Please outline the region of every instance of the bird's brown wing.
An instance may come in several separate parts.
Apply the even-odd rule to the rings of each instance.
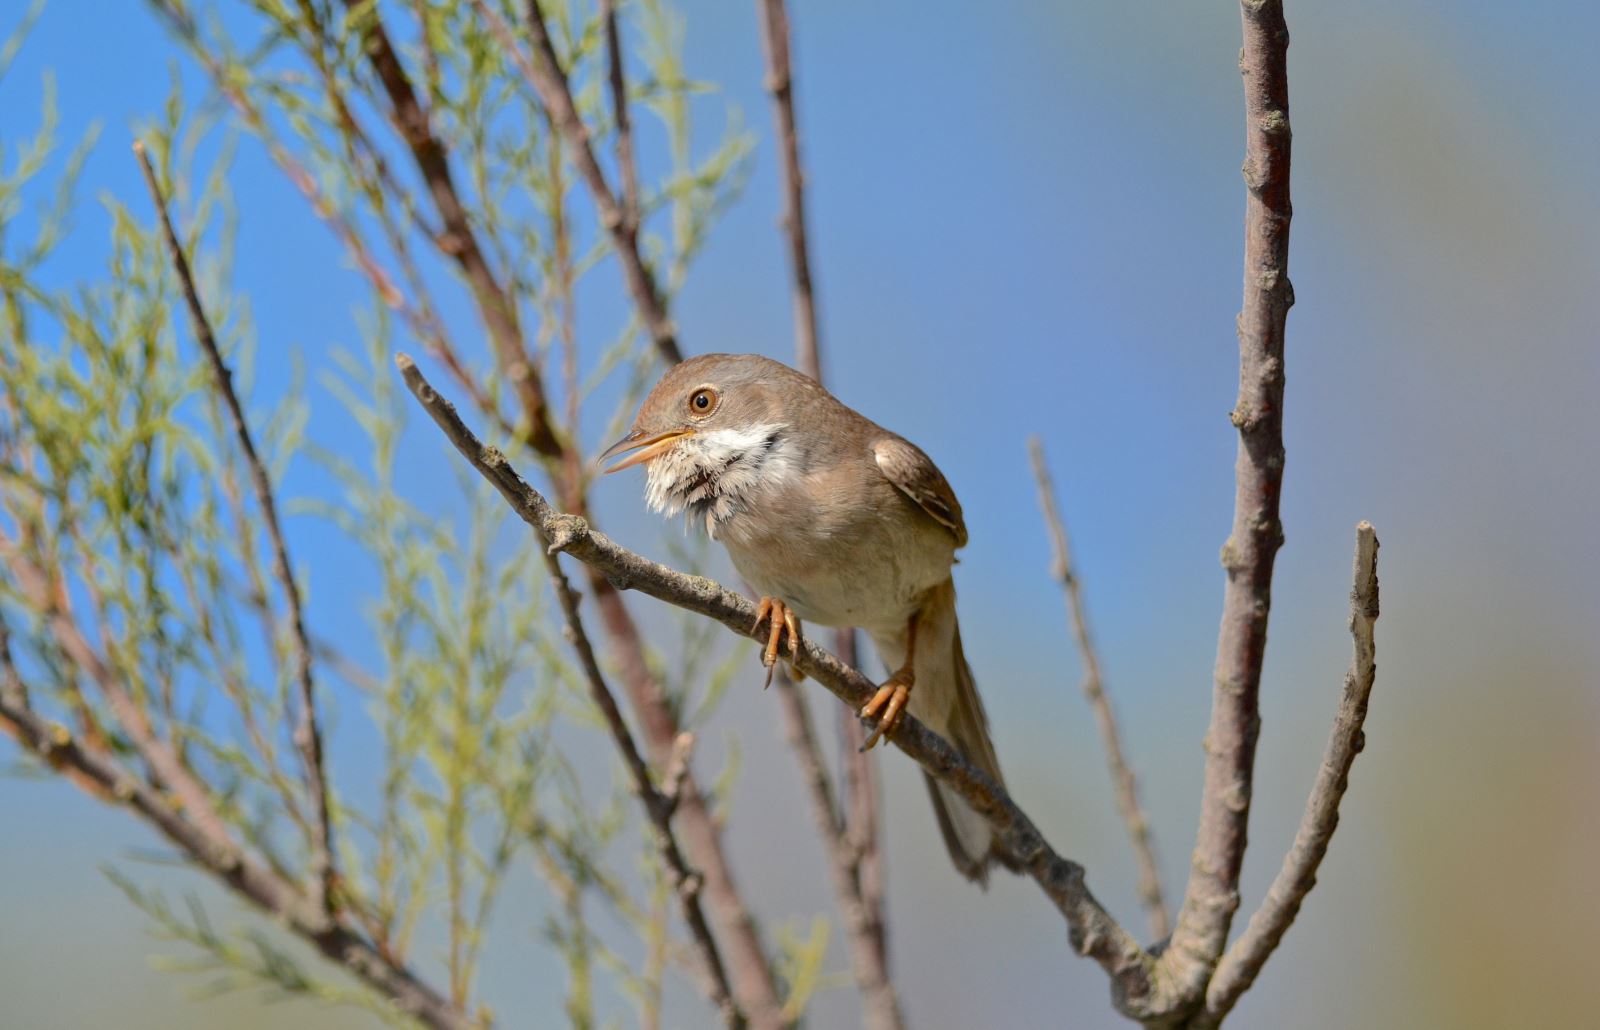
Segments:
[[[879,468],[890,482],[919,506],[931,517],[951,531],[959,547],[965,546],[968,538],[960,504],[948,482],[930,458],[914,445],[899,437],[885,436],[873,445],[873,454]]]

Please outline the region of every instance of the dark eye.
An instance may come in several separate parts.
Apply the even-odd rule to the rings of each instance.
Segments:
[[[717,392],[709,387],[702,387],[690,395],[688,403],[690,413],[695,416],[702,417],[709,415],[717,406],[719,399]]]

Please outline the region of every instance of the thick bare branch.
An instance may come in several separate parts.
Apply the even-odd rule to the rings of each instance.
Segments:
[[[1365,743],[1363,726],[1375,677],[1375,623],[1379,615],[1378,540],[1371,524],[1358,524],[1350,621],[1354,652],[1336,719],[1296,837],[1260,908],[1252,917],[1246,931],[1227,951],[1208,986],[1205,1007],[1193,1025],[1204,1027],[1217,1026],[1252,983],[1296,917],[1303,901],[1314,885],[1316,874],[1338,823],[1340,802],[1347,788],[1350,769]]]
[[[1114,1004],[1132,1018],[1147,1019],[1173,1012],[1174,995],[1153,976],[1155,960],[1106,912],[1085,886],[1083,867],[1056,854],[1034,824],[1001,787],[913,717],[906,719],[894,734],[894,743],[937,779],[954,789],[995,828],[1001,839],[1064,916],[1074,950],[1096,960],[1112,979]],[[548,540],[552,549],[565,552],[600,571],[620,589],[632,589],[712,619],[742,637],[753,639],[755,607],[749,600],[703,577],[686,575],[637,555],[590,528],[585,519],[559,512],[513,470],[502,454],[482,444],[447,401],[434,390],[408,356],[399,355],[396,360],[411,391],[461,454],[500,491],[514,511]],[[796,657],[798,668],[857,710],[875,691],[875,683],[807,640]]]
[[[668,766],[671,795],[657,788],[606,681],[581,619],[578,598],[560,565],[558,551],[547,546],[543,552],[567,628],[566,636],[577,654],[591,695],[604,718],[652,826],[658,850],[692,938],[704,964],[709,997],[728,1027],[742,1027],[745,1021],[735,1006],[722,958],[700,905],[700,877],[688,869],[670,823],[688,763],[688,744],[675,748],[674,763]]]
[[[1119,727],[1104,688],[1099,658],[1088,627],[1080,584],[1072,561],[1068,535],[1057,504],[1041,441],[1035,436],[1028,441],[1043,516],[1052,541],[1054,577],[1060,582],[1066,602],[1070,624],[1084,670],[1082,690],[1093,712],[1105,750],[1118,810],[1126,826],[1139,868],[1138,890],[1153,940],[1161,940],[1170,933],[1170,919],[1162,889],[1149,824],[1138,797],[1136,779],[1125,756]]]
[[[1283,540],[1279,506],[1283,469],[1284,332],[1293,294],[1288,277],[1290,206],[1290,139],[1286,53],[1289,40],[1281,0],[1242,0],[1243,44],[1240,65],[1244,78],[1246,137],[1245,181],[1247,186],[1243,306],[1238,319],[1240,390],[1231,418],[1239,435],[1233,527],[1221,555],[1227,577],[1214,680],[1212,716],[1205,740],[1206,756],[1200,818],[1189,881],[1173,938],[1162,963],[1197,1000],[1224,949],[1233,916],[1239,905],[1239,874],[1246,845],[1259,717],[1258,696],[1265,649],[1274,557]]]
[[[214,386],[223,400],[242,453],[269,538],[274,558],[273,572],[285,596],[291,630],[294,672],[299,708],[292,737],[303,762],[307,795],[312,807],[310,864],[314,900],[330,914],[337,908],[336,887],[337,874],[333,854],[331,818],[321,736],[316,707],[312,647],[304,615],[302,600],[280,524],[272,485],[257,450],[212,327],[199,296],[188,261],[170,217],[167,202],[142,143],[134,143],[134,149],[158,215],[171,260],[180,281],[196,336],[212,372]]]

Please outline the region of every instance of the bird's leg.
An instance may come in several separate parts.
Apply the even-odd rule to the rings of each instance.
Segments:
[[[796,681],[805,678],[794,663],[798,656],[802,637],[799,619],[791,609],[775,597],[763,596],[758,603],[756,619],[751,632],[758,630],[764,621],[770,623],[767,643],[762,653],[762,662],[767,671],[763,689],[770,685],[784,635],[788,635],[792,674]]]
[[[862,751],[870,749],[884,736],[891,733],[899,725],[915,681],[914,664],[919,613],[914,613],[908,621],[906,654],[903,664],[878,689],[874,696],[861,710],[860,715],[864,718],[876,717],[881,709],[878,725],[861,746]]]

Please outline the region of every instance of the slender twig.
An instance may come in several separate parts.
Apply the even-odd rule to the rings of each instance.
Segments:
[[[1071,627],[1083,667],[1082,691],[1094,714],[1105,752],[1114,790],[1115,801],[1131,841],[1139,869],[1138,891],[1153,941],[1162,939],[1170,933],[1170,919],[1162,888],[1148,821],[1138,798],[1136,779],[1124,753],[1120,729],[1104,688],[1099,656],[1088,627],[1079,581],[1072,560],[1068,536],[1057,502],[1040,438],[1032,437],[1028,443],[1043,516],[1052,540],[1052,574],[1062,587]]]
[[[653,827],[657,847],[691,935],[704,963],[710,999],[728,1027],[742,1027],[745,1021],[734,1004],[728,979],[719,950],[700,905],[700,876],[688,870],[671,825],[672,812],[688,766],[688,748],[693,738],[686,734],[688,741],[679,747],[676,762],[668,769],[673,794],[669,795],[654,785],[645,761],[604,678],[592,646],[581,620],[577,596],[561,567],[557,549],[547,546],[544,550],[546,564],[565,620],[568,639],[576,652],[593,699],[602,714],[633,781],[635,791]]]
[[[652,272],[644,261],[638,239],[639,228],[614,193],[596,157],[588,129],[577,110],[566,73],[562,69],[537,0],[527,0],[527,21],[532,43],[531,60],[524,56],[508,24],[483,0],[473,2],[541,100],[548,113],[573,150],[574,161],[589,190],[621,264],[626,286],[658,351],[669,364],[683,360],[675,330]]]
[[[615,0],[599,0],[600,13],[605,24],[608,61],[608,79],[615,125],[615,154],[621,182],[621,214],[627,229],[636,234],[639,228],[641,213],[641,192],[634,149],[621,35]]]
[[[1287,273],[1290,216],[1290,139],[1286,53],[1289,40],[1281,0],[1241,0],[1246,139],[1245,181],[1247,186],[1243,305],[1238,320],[1241,389],[1231,419],[1239,435],[1233,527],[1221,555],[1227,577],[1214,680],[1212,714],[1207,734],[1201,810],[1188,885],[1165,963],[1187,992],[1198,998],[1222,953],[1239,900],[1239,874],[1246,846],[1256,745],[1259,731],[1259,687],[1264,656],[1274,558],[1283,540],[1279,506],[1284,461],[1283,422],[1285,322],[1294,297]]]
[[[1003,788],[915,718],[907,717],[895,732],[893,742],[939,781],[951,787],[993,826],[1003,843],[1063,914],[1074,949],[1096,960],[1113,979],[1113,1000],[1121,1011],[1139,1020],[1172,1010],[1173,998],[1153,975],[1155,960],[1102,907],[1085,886],[1082,866],[1059,856]],[[633,589],[712,619],[742,637],[754,639],[755,606],[743,596],[705,578],[686,575],[637,555],[590,528],[585,519],[558,511],[517,474],[499,451],[485,446],[461,420],[453,405],[438,394],[407,355],[398,355],[396,360],[410,390],[460,453],[495,486],[517,514],[547,540],[551,549],[565,552],[600,571],[621,589]],[[859,709],[876,691],[874,682],[809,641],[804,641],[796,657],[796,666],[850,706]]]
[[[122,767],[109,753],[75,737],[63,726],[43,718],[7,694],[0,694],[0,728],[52,767],[63,771],[90,794],[106,802],[124,804],[151,824],[185,855],[259,908],[277,918],[292,931],[389,1000],[403,1013],[439,1030],[465,1030],[478,1024],[408,969],[356,933],[328,920],[324,911],[273,870],[243,853],[225,831],[220,836],[208,825],[185,816],[158,791]]]
[[[337,874],[333,855],[331,818],[321,734],[317,716],[313,672],[313,651],[305,619],[302,599],[280,523],[271,482],[257,450],[211,324],[200,299],[189,264],[169,214],[167,202],[142,143],[135,142],[134,149],[156,210],[174,269],[178,275],[197,338],[206,355],[216,389],[225,404],[250,477],[273,552],[273,571],[283,591],[288,608],[299,709],[292,737],[301,757],[313,816],[310,861],[314,900],[329,914],[337,908],[336,885]]]
[[[1347,788],[1349,771],[1365,743],[1363,726],[1375,677],[1374,625],[1379,615],[1378,540],[1371,524],[1358,524],[1350,621],[1354,652],[1337,715],[1296,837],[1260,908],[1252,917],[1244,933],[1226,952],[1207,988],[1205,1008],[1194,1025],[1217,1026],[1241,996],[1249,988],[1299,912],[1301,904],[1314,885],[1316,874],[1338,823],[1340,802]]]
[[[782,152],[781,166],[785,200],[782,224],[788,237],[793,275],[793,300],[796,341],[797,368],[821,382],[817,320],[808,251],[804,196],[804,182],[794,106],[789,21],[784,0],[757,0],[766,62],[765,88],[772,96],[778,139]]]

